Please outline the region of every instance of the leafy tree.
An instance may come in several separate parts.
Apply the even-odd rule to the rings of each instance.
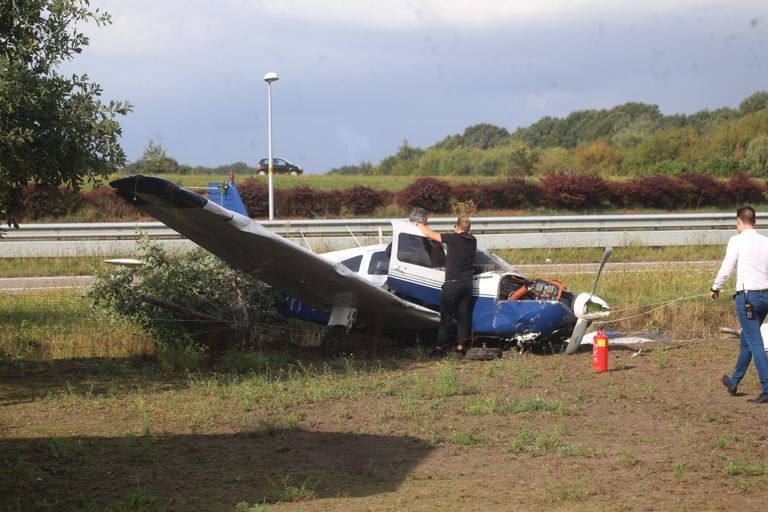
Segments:
[[[452,135],[447,137],[442,141],[435,145],[435,147],[444,149],[467,148],[472,148],[487,149],[499,146],[507,142],[510,135],[507,129],[488,123],[481,123],[466,128],[462,135]]]
[[[486,159],[493,157],[497,158],[500,162],[496,174],[508,177],[516,177],[527,176],[531,174],[535,165],[539,158],[540,150],[535,150],[525,143],[517,140],[512,140],[507,144],[492,148],[486,151]]]
[[[160,144],[156,144],[154,141],[150,140],[148,145],[140,159],[133,163],[124,167],[123,172],[132,174],[137,173],[149,175],[176,174],[186,174],[184,167],[179,164],[177,160],[172,157],[168,156],[165,150]]]
[[[375,168],[370,162],[366,161],[356,165],[347,165],[336,168],[333,168],[327,171],[327,174],[332,175],[332,174],[341,175],[371,175],[375,173]]]
[[[689,128],[671,128],[656,132],[643,140],[639,145],[628,151],[622,165],[622,170],[630,174],[646,173],[651,168],[657,164],[669,161],[675,162],[679,159],[685,160],[695,150],[697,139],[695,131]]]
[[[417,174],[421,176],[470,175],[473,171],[473,163],[479,150],[475,149],[470,150],[458,147],[448,148],[433,146],[425,151],[425,153],[419,158],[418,165]]]
[[[418,164],[418,159],[424,154],[424,150],[411,146],[407,140],[404,140],[402,145],[399,147],[396,155],[385,158],[379,165],[379,173],[386,175],[407,175],[413,173]]]
[[[483,149],[487,149],[498,146],[504,143],[509,136],[509,132],[505,128],[496,126],[488,123],[481,123],[466,128],[462,138],[464,147],[471,147]]]
[[[546,117],[529,127],[518,130],[515,135],[534,147],[548,147],[559,146],[567,148],[574,148],[582,144],[603,138],[607,139],[618,133],[625,131],[646,131],[656,129],[660,126],[663,117],[658,110],[658,106],[639,103],[629,103],[607,110],[582,110],[571,113],[564,119],[558,119]]]
[[[744,168],[755,176],[764,177],[768,177],[768,136],[759,136],[750,141],[746,149],[745,157],[742,164]]]
[[[573,153],[564,148],[560,147],[552,147],[541,150],[534,166],[532,173],[543,175],[570,171],[572,168]]]
[[[77,29],[79,24],[91,21],[99,25],[110,23],[109,14],[89,9],[89,0],[33,0],[25,1],[3,0],[0,10],[0,208],[11,223],[19,212],[21,192],[31,181],[44,188],[53,188],[65,184],[76,190],[87,180],[105,178],[125,162],[125,155],[117,141],[122,131],[115,117],[129,113],[132,107],[127,103],[111,101],[107,105],[100,101],[102,87],[89,81],[87,75],[64,77],[57,69],[62,62],[72,60],[90,41]]]
[[[760,91],[755,93],[741,102],[739,106],[739,111],[744,114],[753,113],[763,109],[768,109],[768,92],[764,91]]]
[[[598,140],[584,147],[577,148],[574,153],[575,155],[574,170],[583,173],[600,174],[598,175],[609,176],[617,174],[622,158],[622,153],[603,140]]]

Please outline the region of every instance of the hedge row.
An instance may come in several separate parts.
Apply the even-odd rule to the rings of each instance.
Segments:
[[[667,210],[685,210],[706,207],[730,207],[763,201],[768,188],[766,182],[754,180],[748,173],[739,173],[726,180],[699,173],[688,173],[678,176],[654,175],[623,181],[607,181],[597,176],[561,173],[550,175],[539,181],[522,178],[514,178],[489,184],[465,184],[453,186],[442,180],[429,177],[416,180],[409,186],[395,194],[361,186],[335,191],[319,191],[307,186],[275,190],[276,214],[281,217],[312,218],[344,215],[355,216],[370,216],[379,208],[393,203],[405,209],[420,206],[435,214],[450,213],[453,203],[471,201],[482,210],[513,210],[537,208],[560,210],[592,211],[610,208],[651,208]],[[117,219],[136,216],[133,206],[118,198],[108,186],[80,193],[63,188],[42,190],[30,185],[23,194],[23,217],[25,221],[69,215],[87,208],[95,218]],[[255,179],[246,179],[237,186],[243,201],[252,218],[268,217],[268,190],[265,184]]]
[[[722,207],[761,202],[768,188],[765,183],[754,180],[746,173],[735,174],[729,180],[720,180],[711,176],[698,173],[688,173],[675,177],[656,175],[634,178],[628,181],[607,181],[595,175],[578,175],[566,173],[550,174],[540,181],[516,178],[491,184],[450,186],[446,182],[433,178],[422,178],[395,195],[396,204],[406,208],[421,206],[434,213],[447,213],[453,201],[463,202],[471,200],[481,209],[501,210],[538,208],[573,210],[596,210],[608,208],[654,208],[672,210],[706,207]]]

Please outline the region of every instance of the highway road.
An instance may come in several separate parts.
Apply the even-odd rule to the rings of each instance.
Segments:
[[[0,292],[10,294],[34,293],[43,291],[72,290],[85,289],[94,281],[94,276],[61,276],[59,277],[30,277],[0,278]],[[712,271],[714,277],[720,261],[653,262],[625,262],[613,263],[609,261],[603,272],[649,272],[662,268],[697,269],[707,269]],[[567,264],[544,263],[540,264],[519,265],[515,267],[524,275],[528,277],[536,277],[557,274],[596,274],[599,263]]]
[[[535,248],[724,245],[735,232],[733,213],[696,213],[692,214],[531,216],[525,217],[473,217],[472,232],[484,248]],[[190,250],[194,244],[160,222],[127,223],[42,224],[25,224],[18,230],[0,231],[0,258],[29,257],[128,256],[137,253],[136,240],[145,235],[155,240],[170,252]],[[322,219],[308,220],[259,221],[264,227],[311,249],[320,252],[388,241],[391,234],[390,219]],[[430,223],[436,231],[451,231],[455,218],[430,218]]]

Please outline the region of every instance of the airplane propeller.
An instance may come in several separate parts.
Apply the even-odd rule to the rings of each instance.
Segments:
[[[565,352],[568,356],[574,354],[578,349],[586,330],[592,322],[593,318],[586,318],[579,316],[568,343]],[[611,254],[612,254],[613,248],[609,246],[605,248],[605,250],[599,267],[597,272],[591,293],[583,299],[586,303],[593,297],[597,288],[598,282],[605,265]]]

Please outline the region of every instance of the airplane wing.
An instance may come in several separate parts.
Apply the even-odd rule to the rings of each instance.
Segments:
[[[357,312],[357,325],[378,323],[405,329],[433,328],[439,323],[439,313],[404,300],[366,281],[340,263],[331,262],[304,248],[270,231],[252,219],[224,208],[191,191],[162,178],[137,175],[115,180],[110,183],[118,195],[236,268],[317,309],[329,309],[335,306],[356,308]]]

